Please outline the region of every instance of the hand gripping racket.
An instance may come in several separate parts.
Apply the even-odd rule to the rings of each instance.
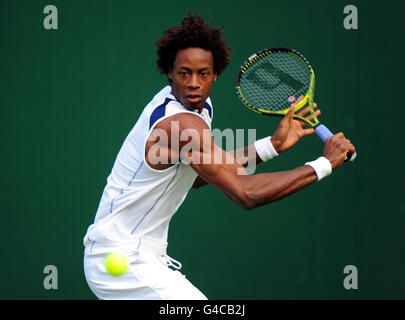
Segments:
[[[238,96],[247,107],[260,114],[275,116],[284,116],[290,109],[292,103],[297,100],[299,96],[305,96],[295,107],[295,111],[298,111],[308,104],[313,120],[311,121],[296,114],[295,113],[294,118],[299,119],[315,129],[316,134],[325,142],[328,137],[333,136],[332,132],[324,125],[320,123],[315,114],[313,104],[315,81],[315,75],[313,69],[306,58],[300,53],[292,49],[284,48],[274,48],[270,49],[266,49],[256,53],[247,59],[241,67],[237,75],[235,87]],[[351,154],[350,151],[347,155],[347,160],[353,161],[357,153]]]

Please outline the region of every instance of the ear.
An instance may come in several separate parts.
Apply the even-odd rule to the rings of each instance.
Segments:
[[[168,73],[168,78],[171,80],[169,81],[173,81],[173,74],[171,68]]]
[[[218,74],[216,73],[214,73],[214,76],[213,81],[214,83],[217,79],[218,78]]]

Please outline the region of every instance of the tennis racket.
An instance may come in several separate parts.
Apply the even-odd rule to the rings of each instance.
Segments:
[[[260,114],[274,116],[283,116],[290,110],[291,106],[301,95],[305,97],[294,107],[297,112],[308,104],[313,120],[311,121],[296,114],[295,113],[294,118],[302,120],[311,127],[315,129],[316,134],[325,142],[328,137],[333,136],[332,132],[324,125],[320,123],[315,114],[313,104],[315,81],[315,75],[313,69],[307,59],[300,53],[295,50],[286,48],[273,48],[260,51],[249,57],[242,65],[237,75],[235,87],[237,94],[243,103],[250,109]],[[352,161],[356,158],[356,153],[352,154],[349,152],[346,159]]]

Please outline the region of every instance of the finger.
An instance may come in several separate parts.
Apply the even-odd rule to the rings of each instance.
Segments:
[[[308,106],[306,107],[297,113],[297,115],[302,116],[300,117],[304,117],[311,112],[310,106]],[[318,107],[315,102],[313,105],[314,110],[315,109]]]
[[[346,143],[342,145],[342,149],[346,152],[353,151],[355,149],[353,145],[350,143]]]
[[[306,117],[306,119],[310,121],[314,120],[314,118],[312,114]],[[316,110],[315,112],[315,116],[318,117],[320,116],[321,112],[320,110]]]
[[[307,107],[303,109],[296,114],[300,116],[303,117],[308,113],[310,112],[310,108],[308,107]]]
[[[290,109],[286,116],[289,118],[292,118],[294,116],[295,110],[295,104],[292,104]]]
[[[302,94],[292,105],[294,105],[294,106],[298,104],[304,97]]]
[[[315,129],[311,128],[307,129],[303,129],[302,132],[302,136],[307,136],[315,133]]]
[[[302,101],[304,97],[302,94],[299,98],[298,96],[298,99],[294,101],[295,102],[291,104],[291,107],[294,107],[294,111],[296,106],[296,105],[300,103],[301,101],[301,99]]]
[[[355,152],[355,148],[353,144],[349,142],[347,143],[349,150],[349,151],[354,152]]]
[[[302,126],[306,125],[309,126],[309,124],[305,121],[301,119],[297,118],[295,120],[299,121],[301,125]],[[314,116],[312,114],[306,117],[303,117],[310,122],[314,120]],[[315,112],[315,116],[318,117],[321,115],[321,111],[320,110],[316,110]]]
[[[354,145],[347,140],[348,139],[342,138],[338,138],[340,139],[335,141],[338,143],[337,145],[345,155],[349,154],[353,154],[355,153],[355,149]]]
[[[334,135],[334,136],[338,138],[342,138],[345,139],[345,137],[343,133],[342,132],[338,132],[338,133]]]

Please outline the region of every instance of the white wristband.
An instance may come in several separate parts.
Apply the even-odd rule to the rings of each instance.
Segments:
[[[263,162],[267,161],[277,156],[278,156],[278,154],[271,142],[271,136],[270,136],[258,140],[254,142],[254,145],[257,153]]]
[[[305,165],[309,165],[310,166],[314,169],[318,178],[318,181],[324,178],[332,173],[332,167],[330,162],[326,157],[320,156],[317,160],[305,163]]]

